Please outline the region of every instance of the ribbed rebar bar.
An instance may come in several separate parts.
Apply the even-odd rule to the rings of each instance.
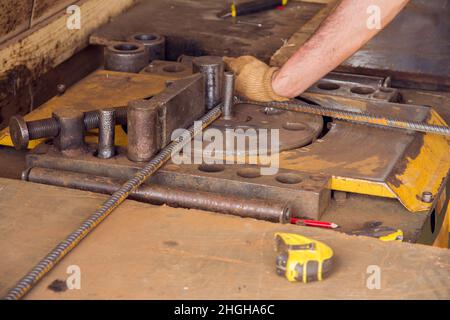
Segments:
[[[301,112],[334,118],[342,120],[385,127],[395,128],[442,135],[450,136],[450,128],[446,126],[433,125],[421,122],[408,121],[381,116],[368,113],[343,110],[304,103],[296,100],[292,100],[285,102],[261,102],[249,100],[239,97],[235,97],[235,103],[243,103],[254,104],[270,108],[280,109],[297,112]]]
[[[4,298],[7,300],[16,300],[21,298],[30,291],[33,286],[73,249],[93,230],[116,208],[127,198],[130,193],[138,188],[142,183],[159,169],[170,158],[172,154],[180,150],[195,136],[202,131],[193,126],[187,130],[189,134],[181,135],[155,156],[145,167],[140,170],[105,201],[99,209],[87,219],[72,233],[52,250],[13,287]],[[202,130],[215,120],[221,116],[222,105],[220,104],[198,120],[202,122]]]

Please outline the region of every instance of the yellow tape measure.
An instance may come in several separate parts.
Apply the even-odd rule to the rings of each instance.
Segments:
[[[281,276],[285,276],[290,282],[299,281],[305,283],[313,281],[320,281],[327,277],[331,271],[333,262],[333,251],[330,247],[323,243],[297,234],[283,233],[275,233],[276,250],[279,253],[276,259],[276,271]]]

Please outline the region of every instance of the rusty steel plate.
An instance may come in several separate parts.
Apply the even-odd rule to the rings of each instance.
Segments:
[[[164,76],[177,78],[181,78],[189,76],[193,74],[192,65],[185,63],[171,61],[155,60],[140,72],[142,74],[150,74]]]
[[[306,148],[289,151],[281,155],[281,166],[285,168],[294,169],[311,172],[321,172],[337,176],[381,182],[385,181],[398,163],[404,158],[406,150],[415,141],[416,149],[421,146],[420,142],[423,138],[423,134],[405,130],[382,128],[343,121],[335,120],[327,133],[320,140]],[[372,99],[354,98],[322,94],[306,93],[306,97],[323,106],[337,109],[357,111],[410,121],[427,121],[430,115],[430,107],[391,103]]]
[[[233,130],[236,136],[244,135],[247,140],[247,145],[245,150],[237,150],[237,144],[233,150],[227,150],[225,144],[225,139],[223,139],[223,146],[222,150],[226,150],[226,155],[239,155],[244,152],[246,153],[241,155],[256,155],[259,153],[269,154],[272,146],[270,137],[271,131],[275,129],[279,130],[279,151],[291,150],[305,146],[316,140],[323,130],[323,118],[320,116],[283,110],[268,108],[250,104],[236,104],[233,110],[233,117],[229,120],[222,118],[215,121],[209,128],[220,130],[225,137],[227,130]],[[262,149],[260,145],[252,149],[248,142],[252,135],[258,135],[260,129],[266,129],[268,134],[267,147]],[[202,150],[211,142],[203,141]],[[201,151],[194,148],[195,152]]]
[[[392,102],[398,102],[402,99],[398,89],[387,87],[390,82],[381,77],[367,76],[351,74],[331,72],[316,83],[307,90],[308,92],[348,97],[353,98],[362,98]]]

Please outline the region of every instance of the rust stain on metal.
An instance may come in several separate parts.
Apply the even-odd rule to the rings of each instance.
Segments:
[[[409,163],[418,157],[424,144],[424,140],[423,138],[424,134],[417,134],[418,136],[412,142],[404,154],[404,156],[397,161],[393,169],[396,174],[391,176],[388,181],[394,186],[399,187],[405,183],[398,178],[398,177],[402,175],[405,171]]]

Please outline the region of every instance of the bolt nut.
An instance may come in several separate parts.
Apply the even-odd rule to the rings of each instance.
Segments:
[[[430,192],[427,191],[422,193],[422,202],[429,203],[431,203],[433,200],[433,194]]]

